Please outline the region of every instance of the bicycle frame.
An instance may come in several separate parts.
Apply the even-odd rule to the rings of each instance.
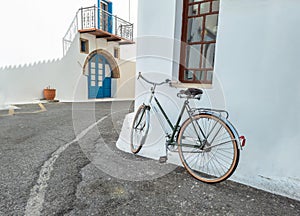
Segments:
[[[148,104],[144,104],[149,107],[149,111],[152,109],[161,126],[165,133],[167,138],[168,138],[167,143],[169,145],[178,145],[178,144],[175,140],[175,138],[180,129],[179,125],[180,125],[181,120],[185,110],[186,110],[190,118],[192,119],[191,108],[189,105],[189,101],[190,100],[186,99],[183,104],[180,112],[175,125],[173,125],[168,116],[161,105],[155,94],[156,85],[154,83],[154,85],[151,89],[151,95],[149,99]],[[159,112],[160,111],[168,124],[172,131],[171,135],[165,126],[162,119],[158,112]],[[199,125],[195,125],[193,121],[193,126],[196,132],[196,126],[200,131],[201,133],[204,138],[206,141],[206,137],[203,131]],[[152,105],[153,98],[159,110],[159,111],[156,108],[153,104]],[[198,139],[202,146],[203,142],[198,134]]]
[[[154,113],[158,120],[165,133],[167,138],[168,138],[167,143],[169,145],[179,145],[175,140],[176,135],[180,130],[179,126],[184,112],[186,110],[188,114],[190,119],[193,120],[193,116],[196,110],[197,112],[215,116],[219,119],[227,124],[234,135],[234,139],[238,142],[240,150],[245,146],[245,142],[246,140],[244,136],[239,137],[237,130],[233,126],[227,119],[228,117],[228,112],[224,110],[208,109],[200,108],[192,109],[189,105],[189,98],[186,99],[182,107],[175,125],[172,124],[169,118],[158,100],[155,96],[155,90],[157,85],[167,84],[171,84],[171,80],[167,80],[164,82],[159,83],[155,83],[150,81],[145,78],[139,73],[138,79],[141,78],[148,83],[152,85],[151,90],[151,94],[148,103],[144,105],[148,107],[149,111],[152,109],[155,111]],[[205,142],[207,141],[207,137],[197,122],[192,121],[193,127],[196,132],[198,128],[203,138],[202,140],[200,136],[197,132],[197,137],[200,145],[196,146],[201,149],[205,146]],[[156,103],[160,111],[167,122],[172,131],[171,135],[167,132],[169,132],[165,127],[163,121],[159,115],[158,116],[158,111],[155,106],[152,105],[153,98]],[[221,113],[225,113],[227,117],[223,118]],[[221,114],[217,116],[216,113]]]

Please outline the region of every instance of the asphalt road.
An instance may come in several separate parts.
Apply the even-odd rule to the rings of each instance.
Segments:
[[[139,158],[119,151],[115,146],[125,116],[132,108],[132,102],[102,102],[100,103],[54,103],[45,105],[47,111],[35,112],[40,110],[39,105],[22,105],[20,110],[15,110],[16,115],[8,116],[1,110],[0,115],[0,215],[300,215],[300,202],[265,192],[229,181],[214,185],[208,185],[197,181],[187,174],[183,168],[167,164],[160,164],[156,161]],[[159,166],[162,170],[170,169],[169,173],[161,177],[150,180],[138,181],[132,175],[132,180],[124,180],[125,175],[130,175],[132,169],[138,170],[140,161],[146,161],[151,166]],[[118,158],[133,162],[129,165],[117,164]]]

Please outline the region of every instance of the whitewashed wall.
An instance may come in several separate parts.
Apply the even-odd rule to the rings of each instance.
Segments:
[[[248,146],[243,153],[241,163],[236,178],[245,183],[300,199],[300,159],[298,155],[300,148],[299,142],[300,136],[300,98],[299,73],[300,63],[298,59],[300,47],[300,29],[294,27],[300,23],[299,9],[300,2],[293,0],[282,1],[278,0],[257,0],[253,1],[241,0],[223,0],[221,12],[217,53],[217,68],[225,93],[227,106],[232,115],[232,119],[240,130],[248,136]]]
[[[43,98],[43,89],[49,86],[57,89],[56,98],[62,101],[87,100],[88,96],[87,76],[82,73],[82,67],[87,56],[87,54],[80,53],[79,48],[79,41],[80,34],[77,35],[67,53],[63,58],[50,61],[38,62],[22,66],[0,68],[0,102],[3,104],[16,104],[29,103]],[[121,79],[113,79],[112,95],[117,98],[134,98],[134,82],[129,80],[133,80],[135,68],[135,63],[122,60],[117,60],[117,63],[120,64]],[[102,39],[98,39],[86,34],[80,36],[90,40],[90,52],[97,49],[104,49],[113,54],[114,47],[120,46],[116,43],[108,43]],[[130,87],[122,91],[118,89],[125,82],[131,83]]]
[[[0,69],[0,97],[2,97],[2,103],[8,104],[12,102],[26,102],[31,101],[42,98],[42,89],[48,86],[54,87],[54,81],[56,76],[56,72],[60,65],[61,60],[58,59],[53,61],[33,63],[32,65],[19,66],[3,68]],[[46,66],[47,71],[43,70]]]
[[[202,105],[220,108],[225,108],[230,112],[231,120],[241,133],[246,135],[248,141],[247,146],[242,152],[239,166],[232,179],[252,186],[300,200],[300,157],[298,157],[300,150],[299,142],[300,138],[300,87],[299,83],[300,75],[299,71],[300,29],[296,27],[300,24],[300,16],[298,12],[300,2],[295,0],[282,1],[278,0],[221,0],[221,7],[219,21],[219,29],[217,42],[215,71],[212,89],[206,89],[205,95]],[[148,78],[158,81],[168,77],[178,78],[179,44],[176,39],[180,39],[181,29],[182,0],[165,0],[139,0],[137,63],[137,72],[143,71]],[[137,105],[145,99],[146,86],[138,80],[136,88]],[[175,104],[179,103],[177,99],[173,99],[177,90],[165,87],[158,89],[164,97],[169,97]],[[164,148],[164,136],[157,130],[151,130],[150,137],[160,137],[157,145],[152,145],[148,148]],[[173,117],[177,111],[174,105],[171,115]]]

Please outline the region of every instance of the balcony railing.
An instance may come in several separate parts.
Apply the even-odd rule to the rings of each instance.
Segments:
[[[81,8],[77,11],[76,15],[63,39],[63,51],[65,55],[74,39],[79,30],[81,32],[88,31],[94,31],[99,30],[102,32],[107,33],[106,37],[108,37],[107,35],[117,36],[117,40],[133,41],[133,24],[124,20],[101,9],[95,6],[90,7]]]

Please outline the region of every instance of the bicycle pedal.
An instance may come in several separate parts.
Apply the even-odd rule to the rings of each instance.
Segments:
[[[167,159],[168,160],[167,156],[162,156],[159,158],[159,162],[162,163],[166,163]]]

